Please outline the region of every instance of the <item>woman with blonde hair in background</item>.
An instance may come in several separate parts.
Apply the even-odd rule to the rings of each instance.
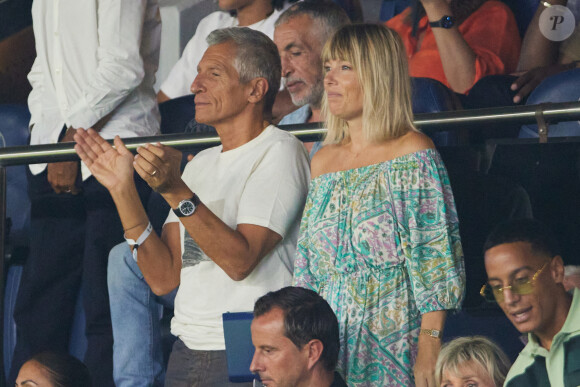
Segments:
[[[358,24],[340,28],[323,49],[322,59],[325,71],[323,109],[328,129],[325,145],[312,159],[312,181],[301,225],[294,276],[296,284],[319,292],[329,303],[338,317],[341,339],[338,369],[349,386],[435,386],[434,372],[446,311],[460,306],[464,290],[465,275],[456,210],[446,170],[431,140],[413,126],[410,84],[403,44],[397,34],[382,25]]]
[[[436,369],[436,379],[439,387],[461,387],[465,386],[476,387],[502,387],[510,367],[510,362],[504,352],[492,341],[482,336],[474,336],[472,337],[461,337],[453,340],[443,346],[437,360]]]

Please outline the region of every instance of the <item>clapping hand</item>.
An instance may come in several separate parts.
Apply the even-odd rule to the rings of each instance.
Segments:
[[[76,142],[75,149],[80,158],[83,160],[95,178],[110,191],[118,189],[123,189],[129,182],[133,183],[133,175],[134,171],[133,164],[134,158],[132,154],[126,147],[120,138],[117,135],[114,140],[114,147],[101,137],[97,132],[92,129],[78,129],[74,137]]]
[[[182,183],[180,167],[182,158],[182,153],[175,149],[158,143],[156,144],[149,144],[136,150],[138,154],[135,158],[134,166],[136,171],[148,184],[152,189],[162,194],[167,192],[172,188]]]

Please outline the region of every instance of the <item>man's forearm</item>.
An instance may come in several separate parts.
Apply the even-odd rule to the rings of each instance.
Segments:
[[[280,236],[267,228],[253,225],[240,225],[234,230],[226,224],[201,202],[192,216],[180,218],[185,228],[203,252],[223,270],[232,280],[242,280],[247,277],[266,254],[281,240]],[[170,193],[163,193],[164,198],[172,208],[176,208],[181,200],[192,197],[193,193],[184,183]]]
[[[138,264],[147,282],[155,294],[165,294],[172,290],[178,285],[181,266],[179,252],[172,252],[165,242],[153,231],[142,244],[138,248]],[[131,181],[126,187],[119,187],[115,190],[111,190],[111,195],[117,208],[125,233],[125,238],[136,240],[141,236],[149,224],[149,220],[146,212],[140,200],[135,184]],[[171,253],[178,254],[175,256]]]

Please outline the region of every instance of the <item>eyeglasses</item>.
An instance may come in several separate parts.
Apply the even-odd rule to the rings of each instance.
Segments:
[[[513,294],[524,295],[533,293],[534,289],[534,285],[537,278],[547,265],[547,261],[542,267],[535,272],[531,279],[527,277],[516,279],[512,285],[502,287],[485,284],[483,285],[480,291],[480,295],[488,302],[504,302],[504,295],[503,293],[505,289],[509,289]]]

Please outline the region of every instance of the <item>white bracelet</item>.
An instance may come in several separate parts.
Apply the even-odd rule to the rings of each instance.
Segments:
[[[137,239],[136,241],[132,239],[128,238],[127,238],[125,234],[124,237],[129,245],[133,247],[133,251],[132,254],[135,261],[137,262],[137,250],[140,245],[144,243],[144,242],[149,236],[153,230],[153,228],[150,222],[149,222],[146,228],[143,232]]]

